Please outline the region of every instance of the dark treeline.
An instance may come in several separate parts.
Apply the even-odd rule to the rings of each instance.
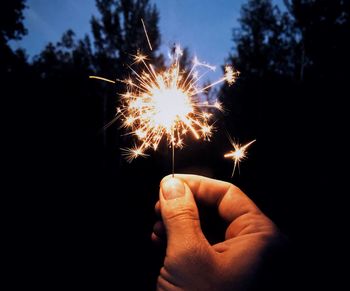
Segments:
[[[124,87],[89,79],[88,75],[97,75],[114,80],[126,78],[131,72],[126,65],[131,62],[131,55],[142,49],[157,67],[164,66],[164,58],[159,51],[161,37],[158,26],[159,14],[156,7],[148,0],[95,0],[99,13],[91,18],[92,37],[77,38],[72,30],[65,32],[59,42],[47,44],[41,53],[29,60],[24,49],[13,51],[8,42],[18,40],[28,32],[23,24],[24,0],[13,0],[0,4],[0,76],[3,101],[12,109],[10,137],[9,171],[16,180],[14,188],[20,187],[31,188],[31,195],[24,198],[25,203],[35,204],[41,211],[31,213],[35,227],[24,222],[19,223],[32,237],[45,235],[45,246],[37,245],[47,254],[44,259],[29,255],[27,264],[38,263],[44,266],[57,265],[54,269],[46,268],[47,281],[36,275],[32,279],[47,287],[56,287],[66,281],[61,278],[74,279],[75,288],[81,284],[102,289],[108,284],[129,286],[126,290],[153,290],[162,259],[160,251],[152,246],[150,236],[154,220],[153,207],[157,200],[159,180],[171,170],[171,155],[166,145],[147,159],[140,159],[128,165],[120,155],[120,148],[130,145],[130,141],[118,127],[118,123],[104,131],[102,127],[114,117],[118,99],[116,92],[123,92]],[[325,215],[334,217],[338,214],[333,208],[341,195],[332,188],[331,182],[339,170],[333,162],[333,147],[344,135],[344,115],[337,110],[348,95],[349,66],[350,4],[348,0],[285,0],[283,10],[268,0],[249,0],[241,7],[240,27],[233,29],[233,50],[228,53],[227,61],[240,71],[240,77],[234,86],[223,86],[218,94],[227,112],[219,117],[218,128],[210,143],[187,140],[188,147],[176,153],[176,172],[195,173],[230,181],[232,162],[223,159],[223,153],[231,148],[225,131],[243,143],[252,139],[258,139],[249,152],[249,159],[241,165],[240,172],[231,181],[243,189],[281,229],[289,237],[290,245],[289,255],[284,258],[275,272],[266,275],[267,290],[296,290],[300,288],[313,290],[325,285],[331,275],[328,269],[333,255],[323,249],[334,242],[328,233],[336,228]],[[141,23],[140,18],[145,20],[153,50],[149,50]]]

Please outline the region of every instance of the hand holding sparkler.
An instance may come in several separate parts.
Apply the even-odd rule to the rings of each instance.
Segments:
[[[165,177],[161,183],[159,201],[156,206],[156,211],[162,218],[162,222],[158,222],[152,235],[153,241],[160,241],[162,236],[161,229],[165,229],[167,242],[166,257],[158,279],[158,290],[165,290],[216,290],[246,290],[252,282],[262,263],[261,259],[265,252],[279,239],[279,234],[275,226],[240,189],[229,183],[193,175],[176,175],[175,178]],[[221,218],[228,223],[224,241],[213,245],[209,244],[201,229],[197,206],[196,202],[216,207]]]

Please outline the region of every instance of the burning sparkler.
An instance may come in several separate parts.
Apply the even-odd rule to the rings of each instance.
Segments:
[[[234,150],[229,152],[224,155],[225,158],[230,158],[234,161],[234,165],[233,169],[232,176],[233,177],[236,167],[240,168],[239,167],[239,163],[246,158],[246,152],[248,147],[256,141],[257,140],[254,140],[244,145],[240,145],[239,143],[235,143],[229,135],[230,144],[231,143],[234,149]]]
[[[174,168],[174,148],[182,148],[184,143],[184,137],[189,131],[197,139],[209,139],[212,133],[213,126],[210,122],[213,114],[202,109],[214,108],[222,111],[222,104],[218,101],[211,103],[201,101],[201,94],[207,92],[209,88],[226,81],[229,85],[235,82],[238,74],[230,65],[226,67],[224,76],[215,82],[203,87],[198,86],[200,81],[208,71],[215,70],[215,68],[199,61],[196,57],[189,72],[180,66],[180,59],[183,53],[182,49],[177,45],[172,56],[172,64],[164,71],[158,72],[148,61],[147,56],[140,53],[133,56],[133,64],[143,64],[143,70],[139,73],[130,66],[132,78],[117,81],[124,83],[127,88],[126,93],[120,94],[121,100],[120,105],[117,109],[116,117],[113,121],[121,118],[123,127],[127,128],[129,133],[137,137],[139,144],[131,148],[123,150],[123,154],[129,162],[140,156],[146,156],[145,151],[151,148],[156,151],[164,136],[172,147],[173,155],[173,170]],[[111,80],[95,76],[89,77],[116,83]],[[203,73],[199,75],[199,68],[205,69]]]
[[[211,104],[207,101],[202,102],[200,94],[205,93],[211,88],[221,83],[226,82],[230,85],[234,83],[239,73],[231,66],[226,66],[224,76],[218,80],[203,87],[199,86],[201,79],[210,71],[214,71],[215,67],[200,61],[195,56],[191,68],[187,71],[179,65],[183,52],[180,46],[176,45],[170,57],[172,61],[171,65],[164,71],[158,72],[148,61],[147,56],[138,52],[133,58],[133,63],[129,66],[132,76],[128,79],[116,81],[126,84],[126,93],[120,94],[121,100],[114,119],[106,125],[106,128],[118,119],[122,119],[122,126],[129,130],[129,134],[136,136],[139,141],[131,148],[122,149],[123,154],[129,162],[140,156],[149,156],[144,152],[150,148],[156,151],[161,141],[165,136],[172,149],[172,172],[174,176],[174,147],[182,148],[184,143],[184,137],[189,131],[197,139],[209,139],[212,133],[213,126],[210,122],[213,113],[202,110],[212,108],[222,110],[221,102],[217,101]],[[231,143],[235,150],[224,155],[225,158],[232,158],[234,162],[233,175],[237,165],[246,157],[246,150],[255,140],[241,146],[235,142],[229,137]],[[144,22],[141,18],[142,24],[150,50],[153,50]],[[112,83],[117,83],[112,80],[97,76],[89,77]],[[144,69],[138,72],[131,67],[136,64],[142,64]],[[200,68],[204,69],[204,73],[199,73]]]

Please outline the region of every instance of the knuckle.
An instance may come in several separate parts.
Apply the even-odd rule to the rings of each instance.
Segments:
[[[266,220],[264,224],[260,226],[260,239],[264,246],[268,247],[273,245],[278,244],[282,241],[282,235],[281,233],[275,224],[268,219],[266,217]]]
[[[169,212],[166,217],[168,221],[184,221],[191,220],[199,222],[199,219],[197,210],[193,208],[186,207],[182,207],[173,211]]]

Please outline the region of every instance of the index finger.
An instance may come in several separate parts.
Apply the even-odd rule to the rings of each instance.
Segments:
[[[180,179],[188,185],[192,192],[196,200],[204,204],[209,205],[216,206],[221,217],[228,222],[231,222],[238,217],[247,213],[260,213],[259,208],[236,186],[230,183],[205,177],[204,176],[181,174],[176,174],[175,177]],[[162,181],[170,178],[168,175]]]

